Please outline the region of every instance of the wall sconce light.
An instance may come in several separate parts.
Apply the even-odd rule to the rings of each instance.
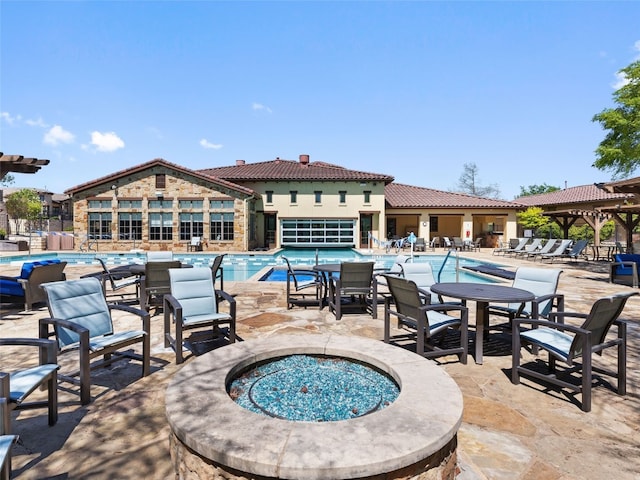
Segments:
[[[162,191],[156,191],[155,194],[157,198],[162,199],[164,195]]]
[[[423,221],[422,224],[423,227],[426,227],[427,226],[427,222],[425,221]]]

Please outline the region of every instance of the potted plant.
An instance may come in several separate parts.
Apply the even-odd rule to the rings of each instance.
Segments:
[[[4,240],[6,236],[6,230],[2,228],[0,228],[0,240]]]

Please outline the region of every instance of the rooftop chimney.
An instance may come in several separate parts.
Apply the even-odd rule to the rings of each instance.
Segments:
[[[245,165],[245,160],[238,160],[240,159],[236,160],[236,166],[240,166]]]
[[[299,156],[299,160],[301,164],[305,165],[309,164],[309,155],[307,154],[302,154]]]

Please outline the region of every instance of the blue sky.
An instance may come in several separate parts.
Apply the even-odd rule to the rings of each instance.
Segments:
[[[523,186],[545,183],[563,188],[612,179],[610,173],[593,168],[594,152],[605,133],[591,117],[612,105],[618,71],[640,57],[640,2],[440,2],[180,1],[94,1],[0,1],[0,152],[52,160],[35,175],[17,174],[14,186],[44,188],[56,192],[159,157],[192,169],[231,165],[239,158],[251,163],[279,158],[297,160],[300,154],[355,170],[394,175],[396,182],[453,191],[467,162],[477,164],[481,185],[497,185],[504,199],[512,200]]]

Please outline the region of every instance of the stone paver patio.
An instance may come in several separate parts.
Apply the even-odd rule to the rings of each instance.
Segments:
[[[628,302],[623,318],[630,320],[629,331],[627,396],[619,397],[607,383],[594,388],[592,411],[586,414],[567,396],[525,378],[518,387],[510,383],[510,345],[501,341],[498,332],[492,332],[485,348],[484,365],[476,365],[470,355],[468,365],[459,364],[455,357],[445,358],[441,366],[462,389],[464,403],[463,422],[458,434],[458,457],[460,461],[460,479],[637,479],[640,475],[640,300],[639,295]],[[83,407],[74,393],[67,391],[68,384],[61,384],[59,422],[48,428],[45,410],[32,410],[13,414],[13,431],[21,436],[13,455],[14,476],[18,479],[49,479],[78,478],[104,479],[175,478],[169,452],[169,429],[165,414],[165,389],[177,370],[172,352],[164,349],[162,338],[162,315],[152,316],[152,374],[142,379],[138,362],[116,362],[112,368],[95,371],[92,377],[92,403]],[[236,295],[238,306],[238,333],[243,339],[264,338],[280,334],[306,335],[325,334],[353,335],[382,340],[383,310],[376,321],[367,315],[346,315],[338,322],[328,310],[302,309],[285,310],[284,283],[248,282],[225,282],[226,291]],[[567,310],[586,312],[596,298],[620,291],[628,291],[631,287],[609,284],[606,263],[557,261],[551,265],[535,263],[542,268],[563,268],[558,291],[565,294]],[[38,318],[47,315],[45,307],[28,313],[17,309],[5,308],[0,311],[0,329],[2,337],[36,337]],[[506,265],[508,269],[534,262],[492,255],[490,248],[466,255]],[[0,351],[0,364],[4,367],[27,362],[23,352]],[[69,266],[65,269],[70,280],[96,268]],[[595,361],[614,366],[615,356],[608,352]],[[1,265],[1,275],[17,275],[17,267]],[[118,317],[118,324],[126,329],[128,320]],[[475,323],[474,308],[470,308],[471,324]],[[202,421],[215,422],[215,417]]]

